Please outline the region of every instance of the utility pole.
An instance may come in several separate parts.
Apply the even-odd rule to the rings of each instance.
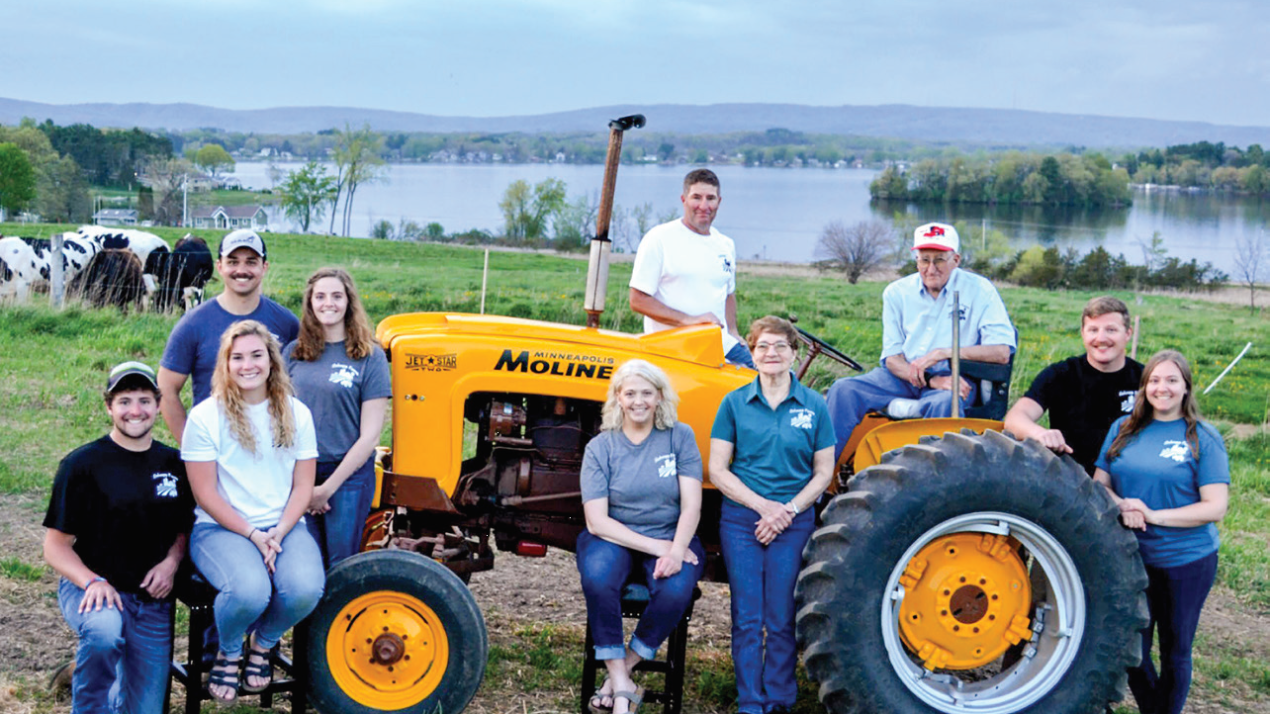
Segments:
[[[188,204],[188,173],[183,174],[182,186],[183,196],[183,213],[182,228],[189,228]]]

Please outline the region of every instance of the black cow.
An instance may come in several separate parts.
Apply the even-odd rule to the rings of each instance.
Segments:
[[[77,295],[86,302],[98,308],[113,304],[126,314],[131,307],[142,309],[147,292],[141,262],[135,254],[129,250],[105,249],[98,253],[80,273],[70,282],[70,294]]]
[[[154,300],[154,310],[167,311],[179,305],[184,309],[188,309],[201,302],[204,286],[212,276],[214,263],[210,249],[202,238],[192,235],[187,235],[176,243],[171,252],[155,250],[148,255],[144,273],[155,276],[158,284]]]

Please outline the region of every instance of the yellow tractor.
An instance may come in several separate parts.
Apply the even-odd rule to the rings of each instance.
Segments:
[[[1097,711],[1123,693],[1124,668],[1137,660],[1139,628],[1145,625],[1144,574],[1133,535],[1119,527],[1116,507],[1072,460],[1001,434],[1001,422],[975,418],[901,421],[872,416],[855,432],[840,462],[842,477],[825,499],[821,526],[808,544],[797,588],[797,632],[808,674],[819,683],[819,698],[831,712],[1068,713]],[[571,551],[584,524],[578,483],[583,450],[598,429],[609,376],[627,359],[644,358],[665,370],[681,397],[680,418],[692,426],[704,456],[717,407],[727,393],[753,380],[755,372],[725,364],[717,327],[701,326],[637,336],[597,328],[607,281],[607,227],[623,131],[642,124],[642,116],[612,122],[608,162],[587,287],[588,327],[502,317],[443,313],[400,314],[381,321],[376,334],[390,356],[393,387],[392,449],[385,455],[364,552],[332,568],[323,599],[310,621],[308,652],[311,700],[321,712],[459,712],[470,702],[481,682],[487,657],[487,636],[481,612],[464,584],[471,573],[493,568],[496,550],[537,557],[553,546]],[[708,550],[707,579],[725,580],[716,527],[721,495],[707,483],[699,534]],[[806,332],[803,371],[819,353],[859,369],[859,365]]]

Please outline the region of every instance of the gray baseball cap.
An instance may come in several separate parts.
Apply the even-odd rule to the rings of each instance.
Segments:
[[[107,392],[112,393],[116,391],[124,380],[130,377],[137,377],[143,380],[148,387],[158,392],[157,378],[154,370],[146,364],[136,361],[127,361],[115,366],[108,375]]]
[[[224,257],[236,249],[242,247],[248,248],[260,255],[262,259],[267,260],[267,253],[264,241],[256,232],[250,229],[237,229],[224,236],[219,246],[219,256]]]

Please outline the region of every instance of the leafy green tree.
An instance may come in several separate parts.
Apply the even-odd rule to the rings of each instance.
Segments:
[[[357,189],[362,184],[382,179],[384,161],[380,156],[383,140],[381,136],[372,131],[367,123],[360,129],[354,130],[347,124],[343,132],[336,132],[336,143],[333,154],[337,168],[337,179],[335,196],[332,202],[332,216],[331,231],[334,232],[335,208],[339,202],[340,194],[345,194],[342,212],[342,234],[349,235],[354,197]]]
[[[669,161],[674,154],[675,147],[673,144],[666,142],[662,142],[659,146],[657,152],[660,161],[665,162]]]
[[[1267,181],[1266,170],[1260,165],[1255,164],[1244,169],[1240,180],[1242,189],[1247,192],[1256,195],[1265,194],[1270,186],[1270,182]]]
[[[0,147],[0,209],[9,214],[16,214],[35,198],[36,178],[35,171],[25,152],[14,143],[2,143]]]
[[[235,162],[232,156],[221,145],[212,143],[202,146],[197,152],[193,160],[194,165],[215,179],[223,172],[232,172]]]
[[[434,241],[438,241],[444,238],[445,234],[444,226],[437,222],[430,222],[424,229],[424,236],[429,240]]]
[[[499,205],[505,220],[505,237],[514,241],[537,240],[545,238],[550,220],[566,206],[567,186],[561,179],[548,178],[531,187],[525,180],[514,181],[507,188]]]
[[[392,240],[394,237],[394,228],[391,222],[385,219],[382,219],[373,225],[370,238],[385,240]]]
[[[298,224],[302,233],[308,233],[311,224],[321,220],[326,209],[327,203],[332,201],[335,191],[335,178],[326,174],[326,168],[314,160],[299,169],[288,173],[287,177],[281,184],[278,189],[284,214]]]

